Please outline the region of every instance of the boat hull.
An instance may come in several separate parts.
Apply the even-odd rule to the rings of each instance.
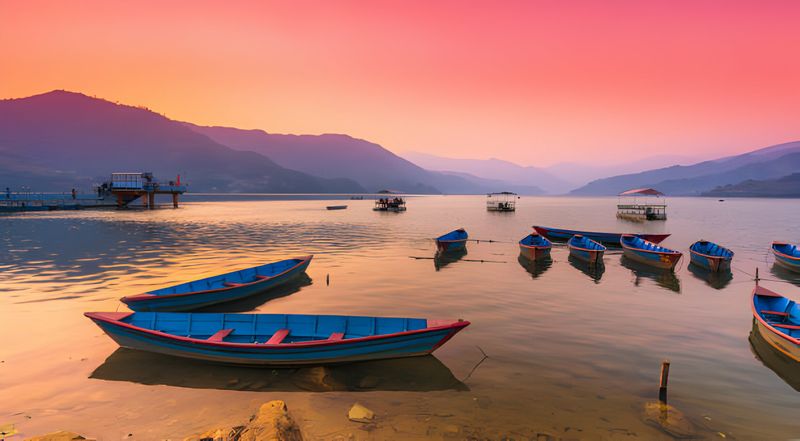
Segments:
[[[620,243],[623,249],[623,255],[632,261],[660,269],[673,270],[682,257],[682,253],[654,245],[634,236],[623,236]],[[656,249],[647,249],[649,248],[658,248]]]
[[[232,288],[171,296],[167,295],[144,295],[125,298],[121,299],[131,310],[139,312],[176,312],[193,310],[217,304],[240,300],[281,286],[293,280],[305,272],[313,257],[309,256],[303,262],[283,273],[263,281]]]
[[[595,241],[607,246],[620,247],[620,241],[623,234],[619,233],[590,232],[584,231],[560,229],[540,226],[533,226],[538,233],[552,241],[565,242],[576,235],[581,235]],[[671,235],[669,234],[654,234],[643,233],[639,234],[632,234],[650,242],[658,244]]]
[[[309,345],[295,344],[270,345],[262,344],[243,344],[235,345],[198,342],[194,340],[172,338],[163,334],[144,331],[139,328],[127,327],[114,322],[88,316],[110,337],[122,347],[137,350],[199,360],[229,364],[259,366],[287,366],[320,365],[428,355],[469,324],[469,322],[460,322],[454,326],[370,338],[354,339],[359,341],[350,342],[346,340],[334,343]]]
[[[530,260],[540,260],[548,258],[550,256],[551,248],[549,247],[540,247],[521,245],[520,243],[520,254],[524,257]]]
[[[602,264],[603,261],[604,251],[600,250],[591,250],[581,249],[569,246],[570,255],[579,260],[586,262],[590,264]]]
[[[800,362],[800,346],[792,343],[788,341],[784,338],[777,334],[771,329],[761,320],[756,319],[758,331],[763,340],[775,349],[796,362]]]
[[[690,262],[695,265],[710,271],[713,272],[723,272],[730,271],[732,259],[719,256],[712,256],[706,255],[690,250]]]
[[[442,241],[437,240],[436,244],[437,246],[437,251],[442,252],[452,252],[461,251],[466,248],[467,238],[462,240]]]
[[[782,267],[794,272],[800,273],[800,258],[797,258],[781,253],[773,248],[773,254],[775,258],[775,263]]]

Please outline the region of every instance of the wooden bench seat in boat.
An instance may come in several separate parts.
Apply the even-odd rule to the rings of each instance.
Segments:
[[[225,282],[222,284],[226,287],[235,287],[242,286],[245,284],[239,283],[229,282]]]
[[[780,324],[771,323],[772,326],[778,328],[794,330],[800,330],[800,326],[796,325]]]
[[[329,337],[328,340],[334,341],[338,341],[343,339],[344,337],[344,333],[337,332],[333,332]]]
[[[790,315],[786,312],[772,311],[766,310],[762,310],[761,313],[764,314],[774,315],[781,316],[787,316]]]
[[[207,339],[208,341],[213,342],[222,342],[228,335],[234,331],[234,329],[223,329],[218,331]]]
[[[265,344],[278,344],[282,343],[285,338],[289,335],[290,331],[289,329],[280,329],[275,332]]]

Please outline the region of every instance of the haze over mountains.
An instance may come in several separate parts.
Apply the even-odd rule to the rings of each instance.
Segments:
[[[613,195],[634,187],[655,187],[669,195],[717,194],[723,188],[731,195],[785,196],[793,192],[783,187],[797,183],[796,177],[781,179],[800,170],[800,141],[761,149],[745,154],[687,165],[678,165],[598,179],[585,183],[593,173],[611,172],[615,168],[576,164],[563,164],[547,167],[525,167],[498,159],[481,160],[445,158],[421,153],[410,153],[403,158],[375,143],[339,134],[309,135],[287,135],[225,127],[204,127],[172,120],[147,109],[122,105],[72,92],[54,91],[26,98],[0,100],[0,188],[9,187],[16,191],[26,187],[33,191],[67,191],[71,188],[89,189],[116,171],[152,171],[161,179],[171,179],[178,173],[194,192],[343,193],[375,192],[384,189],[423,194],[471,194],[495,191],[515,191],[522,194],[561,194],[569,192],[574,195]],[[660,157],[617,166],[616,170],[659,163],[685,162],[686,158]],[[750,180],[742,189],[735,186],[746,180]],[[769,191],[772,186],[783,190]]]

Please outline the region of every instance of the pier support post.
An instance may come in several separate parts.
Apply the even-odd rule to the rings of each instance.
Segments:
[[[173,193],[172,196],[173,204],[173,208],[178,208],[178,193]]]
[[[667,402],[667,389],[670,361],[668,360],[663,360],[661,366],[660,382],[659,393],[659,402],[666,404]]]
[[[122,194],[120,193],[116,193],[117,199],[117,207],[119,208],[123,208],[124,204]]]
[[[154,209],[155,207],[155,192],[149,192],[148,195],[148,204],[150,209]]]

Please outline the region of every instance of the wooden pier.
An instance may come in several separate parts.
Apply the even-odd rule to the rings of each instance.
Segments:
[[[155,208],[155,196],[158,194],[171,195],[173,207],[178,208],[179,195],[183,194],[186,190],[186,186],[180,184],[180,176],[177,177],[176,181],[170,181],[165,183],[154,180],[152,173],[113,173],[108,190],[112,194],[116,197],[117,208],[123,208],[141,197],[144,207],[151,209]]]

